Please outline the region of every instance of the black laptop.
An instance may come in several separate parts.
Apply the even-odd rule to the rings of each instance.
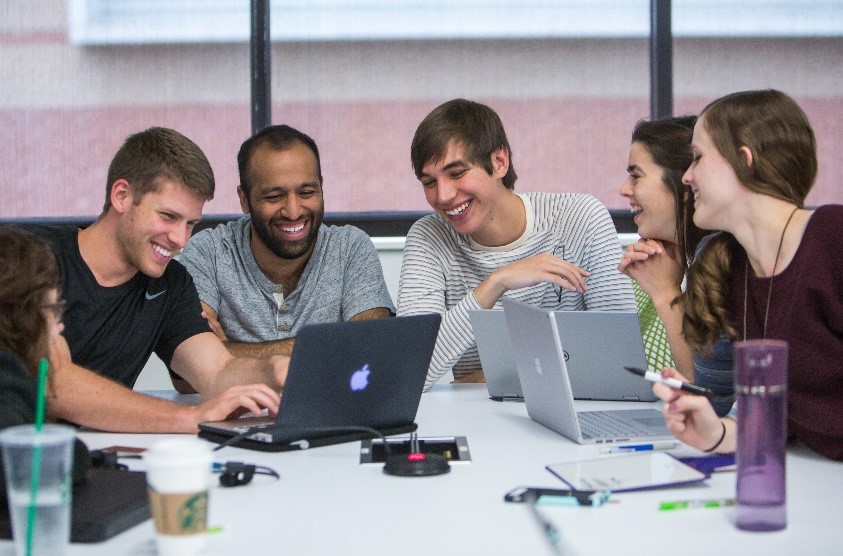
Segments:
[[[200,423],[199,437],[219,443],[231,442],[233,446],[264,451],[284,451],[352,441],[377,436],[364,428],[374,429],[385,436],[411,432],[416,429],[415,418],[441,320],[438,314],[307,325],[302,328],[296,338],[277,417],[247,417],[224,421]]]

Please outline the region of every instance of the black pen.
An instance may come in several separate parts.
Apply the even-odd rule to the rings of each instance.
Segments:
[[[712,395],[712,391],[708,389],[674,378],[666,378],[655,372],[635,367],[624,367],[627,371],[640,376],[646,380],[651,382],[664,384],[672,388],[686,391],[698,395],[709,397]]]

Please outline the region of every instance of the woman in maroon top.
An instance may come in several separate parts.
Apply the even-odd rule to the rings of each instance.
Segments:
[[[716,100],[703,110],[695,126],[692,144],[694,160],[683,178],[694,196],[694,223],[701,228],[722,231],[703,248],[689,271],[687,289],[680,298],[684,312],[683,333],[692,348],[704,354],[724,335],[733,341],[761,338],[777,338],[789,342],[788,434],[827,457],[843,460],[843,258],[840,253],[840,239],[843,235],[843,205],[828,205],[811,211],[802,206],[817,173],[816,142],[806,115],[791,98],[776,90],[737,92]],[[654,386],[656,393],[668,402],[663,410],[669,430],[684,442],[706,451],[733,452],[736,446],[736,425],[732,417],[718,418],[706,398],[685,395],[661,385]],[[679,377],[677,372],[668,369],[662,374]]]

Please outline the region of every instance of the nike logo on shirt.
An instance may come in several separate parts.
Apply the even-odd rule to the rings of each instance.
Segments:
[[[145,295],[146,300],[153,300],[166,292],[166,290],[163,290],[163,291],[153,294],[147,291]]]

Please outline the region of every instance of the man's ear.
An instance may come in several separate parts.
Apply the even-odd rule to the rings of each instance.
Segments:
[[[510,159],[508,150],[505,147],[501,146],[491,154],[491,160],[493,172],[493,176],[501,179],[508,173]]]
[[[249,214],[249,208],[248,197],[246,193],[243,189],[241,185],[238,185],[237,189],[237,193],[239,198],[241,210],[244,214]]]
[[[115,181],[111,187],[110,196],[111,206],[114,207],[117,212],[121,214],[125,212],[130,204],[134,202],[131,184],[126,180],[121,178]]]
[[[752,152],[747,146],[742,146],[739,150],[740,155],[742,155],[747,166],[747,167],[751,169],[754,161]]]

